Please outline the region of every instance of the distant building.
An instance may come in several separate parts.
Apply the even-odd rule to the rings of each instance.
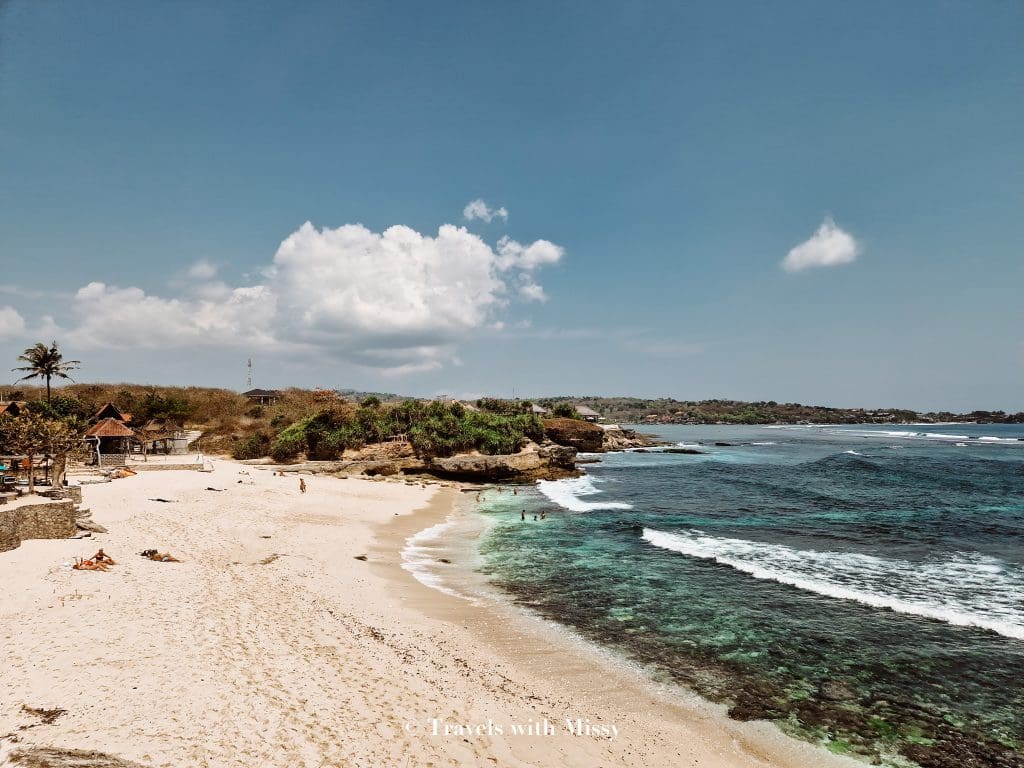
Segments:
[[[603,418],[598,412],[586,406],[580,405],[576,405],[575,408],[578,414],[587,422],[596,422]]]
[[[538,416],[546,416],[550,415],[550,410],[534,403],[531,407],[531,412]]]
[[[260,389],[253,389],[246,392],[242,393],[250,402],[261,405],[272,405],[278,402],[280,398],[280,393],[276,391]]]

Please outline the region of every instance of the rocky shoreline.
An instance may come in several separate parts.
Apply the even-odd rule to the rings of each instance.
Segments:
[[[543,444],[529,443],[519,453],[491,455],[474,452],[445,457],[417,457],[409,443],[384,443],[367,446],[357,451],[346,451],[341,459],[329,461],[305,461],[287,464],[281,464],[258,461],[249,463],[268,464],[276,470],[347,477],[428,477],[475,483],[508,482],[529,482],[579,476],[582,472],[578,465],[600,460],[594,457],[579,457],[580,453],[595,454],[654,446],[659,442],[651,436],[639,434],[635,430],[616,426],[605,427],[573,419],[551,419],[544,422],[546,438]]]

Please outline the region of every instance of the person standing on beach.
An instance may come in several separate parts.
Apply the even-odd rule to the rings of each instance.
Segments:
[[[521,513],[521,520],[524,521],[525,521],[525,509],[523,509]]]
[[[300,478],[299,487],[301,494],[305,494],[307,489],[306,486],[305,480],[302,478]]]

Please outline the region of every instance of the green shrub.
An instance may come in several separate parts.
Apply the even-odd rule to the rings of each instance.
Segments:
[[[562,402],[555,404],[551,411],[553,416],[559,418],[567,418],[580,420],[582,418],[573,404],[566,402]]]
[[[232,446],[232,455],[234,459],[241,460],[257,459],[268,455],[270,447],[270,441],[268,437],[261,434],[257,434],[239,441]]]
[[[287,462],[295,460],[303,450],[305,443],[303,438],[291,436],[283,436],[283,434],[277,437],[270,446],[270,455],[273,460],[277,462]]]

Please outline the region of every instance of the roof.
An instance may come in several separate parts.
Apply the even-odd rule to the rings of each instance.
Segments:
[[[600,416],[600,413],[586,406],[582,405],[578,405],[574,407],[581,416],[591,416],[596,417]]]
[[[94,417],[98,419],[109,418],[113,418],[120,421],[126,421],[126,415],[121,412],[119,408],[111,402],[107,402],[98,410]]]
[[[126,437],[133,436],[134,432],[119,421],[113,418],[106,418],[91,427],[85,434],[86,437]]]
[[[10,401],[8,402],[0,403],[0,415],[5,415],[15,416],[19,415],[22,409],[22,405],[16,401]]]
[[[258,389],[253,389],[241,394],[247,397],[274,397],[279,396],[279,392],[270,390]]]
[[[545,414],[549,413],[549,409],[543,407],[536,404],[531,405],[531,412],[535,414]]]

